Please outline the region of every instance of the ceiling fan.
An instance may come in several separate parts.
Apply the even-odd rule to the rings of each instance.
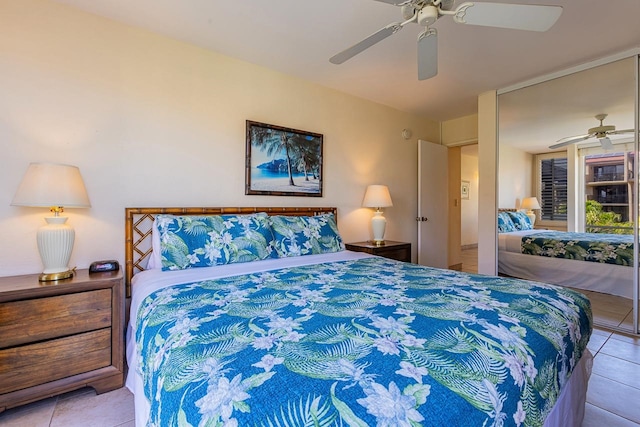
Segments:
[[[418,36],[418,80],[425,80],[435,76],[438,72],[437,59],[437,30],[431,27],[442,15],[451,15],[455,23],[533,31],[546,31],[553,26],[562,12],[562,6],[527,5],[483,2],[464,2],[454,9],[455,0],[375,0],[401,7],[402,14],[404,21],[392,23],[381,29],[352,46],[330,58],[330,62],[334,64],[341,64],[370,47],[401,30],[404,26],[410,23],[416,23],[425,28]]]
[[[602,148],[609,149],[614,146],[608,136],[627,133],[633,133],[635,129],[616,130],[616,127],[612,125],[604,125],[603,121],[609,115],[605,114],[599,114],[594,117],[600,121],[600,125],[592,128],[588,129],[587,134],[568,137],[558,140],[556,144],[549,147],[550,149],[554,149],[592,138],[596,138],[600,141]]]

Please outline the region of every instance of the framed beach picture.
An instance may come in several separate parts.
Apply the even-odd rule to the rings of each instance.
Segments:
[[[246,127],[245,195],[273,195],[322,197],[323,150],[323,135],[319,134],[246,120]]]

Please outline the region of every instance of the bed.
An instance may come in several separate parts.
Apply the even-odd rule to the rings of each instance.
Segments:
[[[126,279],[131,298],[131,314],[127,333],[128,387],[135,395],[136,425],[291,426],[313,425],[324,426],[512,425],[577,426],[581,425],[592,358],[586,347],[593,323],[588,299],[575,292],[553,285],[436,269],[345,250],[337,232],[335,208],[127,208],[126,213]],[[221,239],[229,250],[202,250],[202,240],[192,246],[180,232],[201,236],[204,223],[209,224],[210,243],[219,238],[216,226],[227,226],[233,238]],[[252,242],[261,243],[266,234],[263,224],[272,224],[273,252],[247,247],[243,234],[232,230],[242,227]],[[179,268],[200,263],[203,258],[223,260],[218,264],[193,268]]]
[[[498,217],[498,273],[508,276],[538,281],[625,297],[633,299],[633,270],[629,267],[633,265],[633,236],[586,233],[558,232],[550,230],[521,229],[516,225],[512,227],[503,224],[503,214],[513,215],[511,211],[501,210]]]

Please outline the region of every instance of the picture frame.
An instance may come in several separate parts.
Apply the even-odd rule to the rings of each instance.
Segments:
[[[470,182],[468,181],[461,181],[461,199],[469,199],[470,187]]]
[[[323,193],[323,135],[316,133],[253,121],[247,120],[246,125],[245,195],[254,195],[322,197]]]

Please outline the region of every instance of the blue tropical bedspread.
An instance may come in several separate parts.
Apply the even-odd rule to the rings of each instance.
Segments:
[[[160,426],[519,426],[541,426],[585,348],[591,334],[591,311],[588,299],[575,292],[546,284],[440,270],[376,257],[275,270],[174,286],[154,292],[144,300],[137,314],[137,349],[145,393],[151,405],[149,425]]]
[[[556,232],[541,232],[528,235],[522,238],[521,247],[523,254],[536,255],[550,257],[603,263],[628,266],[633,265],[633,235],[604,234],[596,233]]]

